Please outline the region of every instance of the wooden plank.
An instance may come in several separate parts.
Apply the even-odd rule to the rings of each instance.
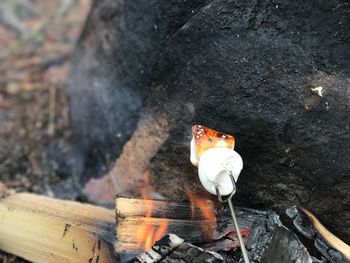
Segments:
[[[152,217],[158,218],[181,219],[187,220],[189,219],[198,220],[202,220],[201,211],[198,206],[193,206],[188,202],[176,202],[161,200],[151,200],[137,199],[128,197],[118,196],[116,199],[116,204],[117,212],[126,217],[140,216],[144,217],[151,208],[152,210]],[[215,211],[214,204],[210,201],[206,202],[207,209],[211,209]]]
[[[116,258],[113,255],[113,245],[115,238],[114,234],[115,220],[115,214],[113,210],[107,209],[86,204],[81,204],[76,202],[59,200],[27,193],[13,194],[0,199],[0,250],[17,255],[33,262],[115,262]]]

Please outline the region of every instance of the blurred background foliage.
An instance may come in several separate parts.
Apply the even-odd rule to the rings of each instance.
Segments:
[[[56,196],[55,188],[59,187],[61,193],[67,193],[66,198],[74,199],[65,188],[70,188],[75,185],[72,178],[62,178],[60,171],[61,167],[59,162],[49,156],[66,153],[69,147],[68,141],[70,136],[69,121],[69,109],[66,96],[64,91],[69,69],[69,58],[79,37],[91,4],[89,0],[0,0],[0,187],[5,187],[19,191],[25,191],[34,192],[51,196]],[[0,253],[0,262],[25,262],[13,256]]]

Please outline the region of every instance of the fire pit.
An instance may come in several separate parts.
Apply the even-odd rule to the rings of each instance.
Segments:
[[[239,259],[240,251],[245,262],[250,262],[250,258],[256,261],[262,261],[262,256],[275,234],[279,232],[281,224],[276,214],[267,212],[239,209],[238,214],[238,221],[232,203],[231,199],[236,191],[236,182],[243,166],[242,158],[234,150],[234,137],[205,127],[201,125],[194,125],[192,129],[193,137],[191,143],[191,163],[199,167],[199,175],[204,188],[213,194],[217,194],[220,201],[223,202],[222,195],[230,195],[227,199],[229,212],[222,206],[220,211],[215,208],[215,204],[208,199],[197,196],[189,190],[188,195],[191,203],[170,202],[162,200],[150,200],[146,190],[149,188],[149,178],[145,176],[145,184],[143,193],[144,199],[140,200],[117,197],[116,202],[117,219],[116,224],[116,241],[115,250],[120,256],[124,262],[135,254],[141,254],[129,262],[167,262],[173,253],[184,253],[182,244],[176,236],[167,237],[158,241],[165,233],[175,233],[191,244],[199,245],[215,252],[226,251],[231,253],[231,259]],[[290,260],[308,262],[310,257],[300,241],[298,246],[284,249],[284,256]],[[224,257],[202,251],[202,253],[194,253],[200,258],[202,254],[206,255],[206,259],[200,259],[205,262],[224,262]],[[296,237],[290,238],[286,229],[284,234],[278,237],[288,243],[293,240],[298,242]],[[165,253],[158,247],[165,243]],[[193,258],[191,262],[200,262],[198,258]],[[245,242],[249,247],[249,256],[246,247]],[[274,254],[281,253],[276,250]]]
[[[7,193],[0,198],[0,249],[25,258],[33,262],[60,262],[64,261],[79,262],[135,262],[167,262],[192,257],[194,262],[238,262],[241,256],[237,234],[233,225],[230,213],[227,207],[218,207],[211,202],[198,199],[194,202],[173,202],[162,200],[147,200],[117,196],[115,211],[95,206],[60,200],[29,194]],[[236,208],[240,228],[251,262],[312,262],[309,253],[293,232],[284,227],[275,212]],[[294,220],[296,226],[307,236],[314,239],[317,248],[331,262],[348,262],[350,248],[326,229],[310,212],[293,208],[288,213]],[[174,239],[164,238],[165,233],[174,233],[179,237]],[[322,262],[312,257],[313,262]]]
[[[157,241],[161,232],[168,233],[174,233],[188,242],[214,252],[227,251],[233,259],[240,257],[239,242],[229,210],[225,207],[220,207],[220,209],[214,209],[214,202],[201,200],[194,203],[184,203],[170,202],[162,200],[146,200],[121,197],[116,197],[116,204],[117,217],[116,228],[116,239],[115,250],[121,257],[123,262],[128,260],[134,256],[150,249],[153,243]],[[268,212],[245,209],[237,209],[237,214],[240,225],[241,233],[247,246],[250,251],[251,258],[256,262],[260,262],[263,258],[263,254],[271,242],[281,242],[284,249],[280,246],[275,246],[273,254],[280,258],[283,253],[283,258],[287,259],[302,260],[301,262],[308,262],[309,255],[303,245],[299,242],[297,237],[286,229],[282,225],[277,214],[272,211]],[[299,245],[287,247],[294,242]],[[224,252],[224,258],[230,258]],[[208,217],[208,214],[213,214],[213,218]],[[199,203],[204,206],[198,206]]]
[[[16,148],[17,138],[23,138],[26,152],[14,151],[15,159],[5,158],[4,165],[14,167],[9,174],[28,190],[58,197],[68,189],[73,202],[24,193],[14,193],[2,188],[0,200],[0,249],[34,262],[142,262],[223,262],[336,263],[350,261],[350,248],[342,239],[349,242],[349,162],[349,57],[349,4],[343,0],[325,1],[251,1],[209,0],[129,1],[95,0],[73,57],[68,87],[65,91],[69,97],[70,121],[65,96],[62,103],[57,103],[64,85],[39,92],[46,96],[40,108],[47,108],[43,118],[36,118],[39,112],[28,110],[29,130],[6,123],[7,112],[0,133],[7,135],[2,144],[7,145],[7,136],[18,130],[9,148]],[[66,50],[63,57],[40,59],[18,64],[19,72],[27,68],[33,85],[23,85],[21,77],[13,76],[15,83],[5,83],[7,108],[17,107],[22,100],[15,99],[20,89],[41,91],[42,72],[67,60]],[[31,188],[21,170],[42,180],[52,171],[52,181],[58,175],[58,182],[44,181],[40,189]],[[41,127],[54,141],[27,131]],[[43,138],[48,149],[39,152],[31,150],[33,144],[41,144]],[[315,214],[339,235],[341,240],[325,228]],[[199,124],[190,129],[192,123],[202,123],[220,130],[216,131]],[[9,57],[1,71],[6,73]],[[64,125],[64,142],[59,138]],[[58,78],[60,74],[54,70],[50,73]],[[29,163],[22,166],[16,160]]]
[[[199,175],[204,188],[213,194],[217,194],[220,202],[213,202],[207,195],[203,196],[188,190],[188,202],[171,201],[153,198],[148,173],[144,173],[144,184],[142,190],[142,198],[127,197],[118,195],[115,200],[115,213],[108,209],[23,194],[8,193],[4,188],[0,202],[0,233],[3,241],[0,245],[1,249],[20,255],[36,262],[63,260],[81,262],[88,261],[141,263],[214,262],[291,262],[308,263],[312,261],[310,254],[295,234],[283,226],[276,212],[239,208],[234,209],[231,200],[236,191],[236,183],[243,165],[241,157],[234,150],[234,137],[221,133],[196,124],[193,128],[193,139],[191,143],[191,162],[199,168]],[[295,226],[301,233],[310,238],[315,238],[316,247],[330,262],[344,262],[350,259],[350,247],[332,234],[306,209],[289,208],[286,213],[292,218]],[[35,226],[41,235],[33,235],[31,222],[37,222]],[[229,205],[224,205],[221,193],[229,196],[226,200]],[[18,234],[21,238],[20,247],[16,246]],[[10,227],[12,224],[18,227],[16,230]]]

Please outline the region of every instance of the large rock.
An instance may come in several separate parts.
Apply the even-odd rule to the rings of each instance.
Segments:
[[[206,1],[199,0],[185,1],[163,1],[159,4],[157,0],[146,1],[142,0],[125,1],[121,0],[95,0],[80,40],[77,45],[73,59],[70,82],[68,92],[70,98],[72,125],[74,133],[74,142],[78,149],[77,154],[77,159],[84,159],[86,168],[90,174],[99,175],[106,173],[109,164],[119,155],[124,144],[130,137],[134,130],[145,100],[150,91],[151,83],[158,80],[158,72],[157,67],[162,48],[169,37],[175,33]]]
[[[267,207],[281,210],[295,204],[306,206],[315,212],[325,224],[349,242],[350,210],[350,127],[350,7],[347,1],[334,0],[310,1],[240,1],[218,0],[205,3],[201,1],[106,1],[96,1],[76,53],[70,90],[72,111],[72,123],[77,141],[77,147],[85,158],[85,167],[89,167],[90,175],[97,176],[109,170],[118,177],[121,185],[132,177],[129,188],[135,188],[143,173],[148,170],[155,191],[171,198],[183,198],[187,188],[200,188],[196,173],[189,161],[189,145],[192,124],[199,123],[236,136],[236,149],[243,157],[244,169],[238,182],[237,202],[241,205],[256,208]],[[155,128],[166,119],[166,135],[157,141],[160,132],[139,137],[144,125],[136,125],[142,111],[141,119],[153,119]],[[118,156],[123,160],[111,167]],[[129,166],[139,168],[128,173]],[[129,190],[127,182],[121,190]],[[153,148],[147,152],[148,143]]]

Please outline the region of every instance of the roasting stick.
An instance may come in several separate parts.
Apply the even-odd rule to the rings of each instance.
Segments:
[[[216,187],[216,192],[218,196],[218,200],[223,203],[228,203],[231,214],[234,224],[239,242],[243,258],[245,263],[250,263],[247,251],[242,237],[239,225],[237,219],[234,209],[232,201],[232,197],[233,197],[236,191],[236,186],[234,178],[232,174],[233,173],[229,173],[233,186],[233,190],[232,192],[228,197],[228,198],[224,200],[221,195],[218,187]]]
[[[216,131],[200,125],[194,125],[192,128],[191,154],[190,159],[192,164],[198,167],[199,178],[204,188],[209,192],[217,195],[220,202],[228,204],[232,217],[237,234],[243,258],[245,263],[250,263],[249,258],[240,230],[232,202],[232,198],[236,192],[236,183],[243,167],[243,161],[241,157],[234,149],[235,140],[233,136]],[[224,201],[222,196],[229,196]]]

